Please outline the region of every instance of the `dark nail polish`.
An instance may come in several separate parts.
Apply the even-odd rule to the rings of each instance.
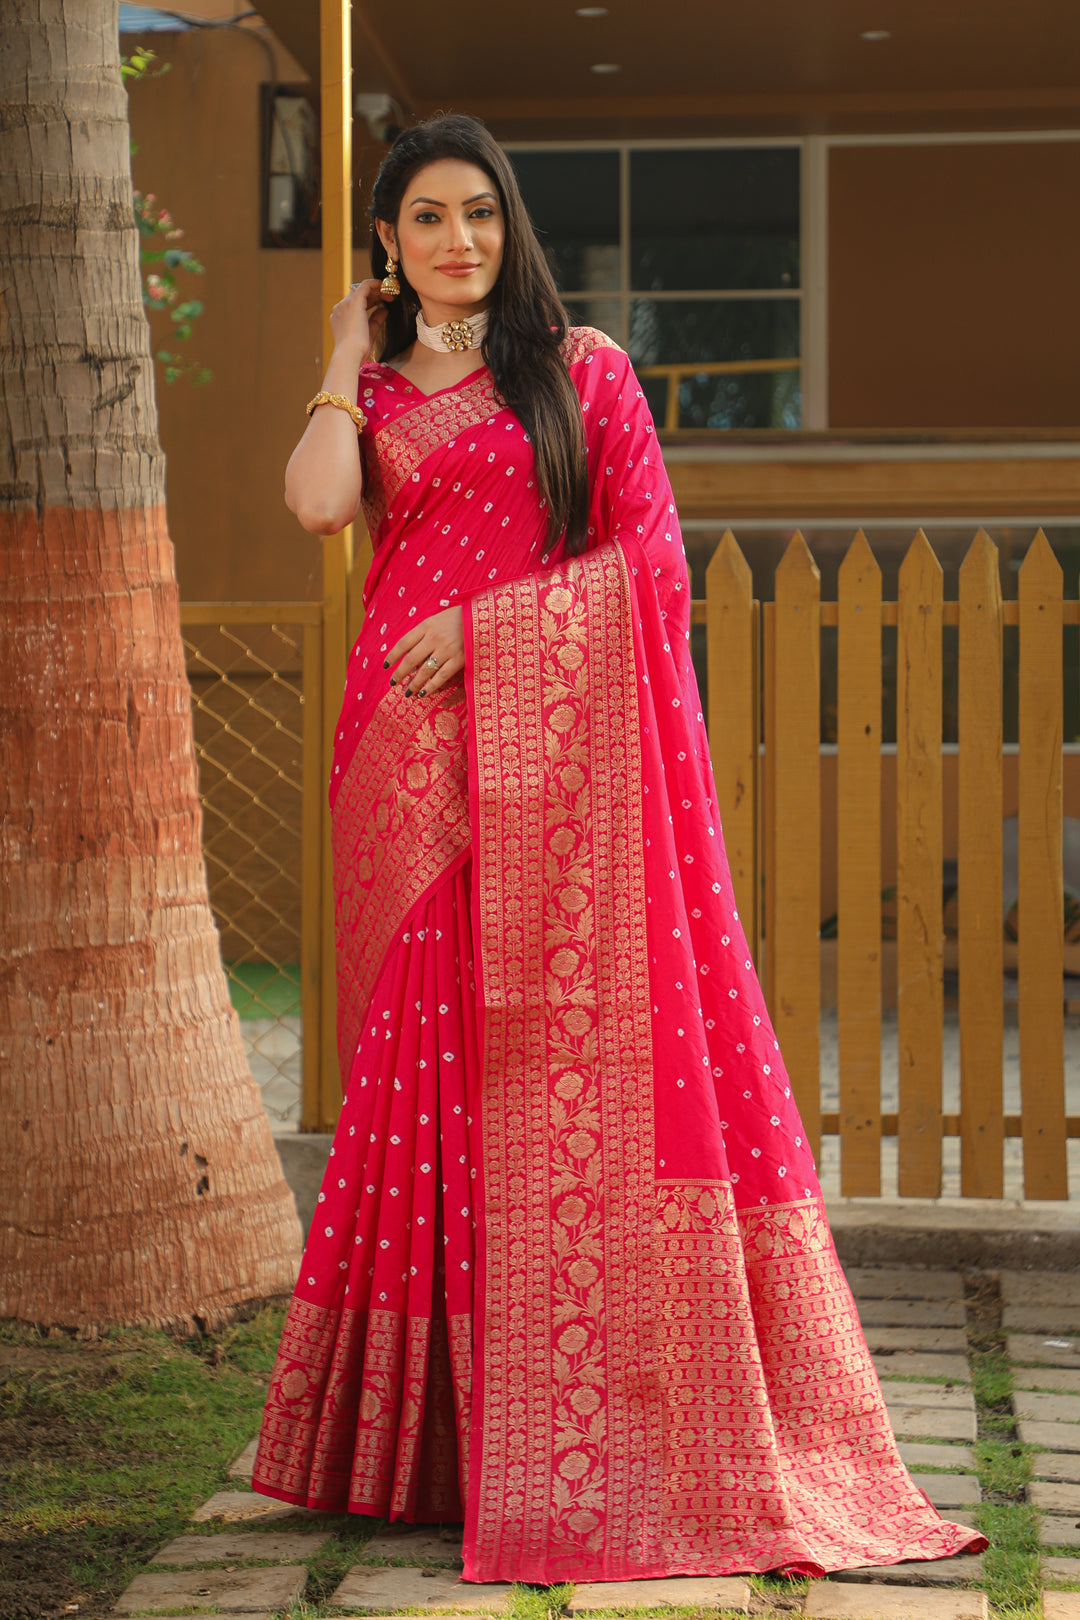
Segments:
[[[426,695],[426,688],[421,688],[417,694],[418,696],[422,696]]]
[[[389,668],[389,660],[384,660],[383,664],[383,668],[385,669]]]

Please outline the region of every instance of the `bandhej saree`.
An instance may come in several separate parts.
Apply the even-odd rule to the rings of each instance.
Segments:
[[[464,1521],[465,1579],[549,1582],[778,1570],[809,1572],[940,1557],[985,1544],[976,1532],[942,1520],[901,1464],[866,1341],[830,1236],[818,1180],[732,896],[689,644],[690,592],[675,508],[645,398],[624,353],[598,332],[575,328],[563,349],[583,408],[591,491],[588,549],[576,559],[550,548],[527,434],[494,394],[487,369],[428,397],[381,363],[363,367],[365,502],[375,544],[363,630],[351,657],[331,779],[344,1103],[267,1400],[254,1477],[255,1488],[293,1503],[413,1521]],[[383,659],[407,628],[456,600],[465,608],[466,678],[431,697],[409,699],[389,683]]]

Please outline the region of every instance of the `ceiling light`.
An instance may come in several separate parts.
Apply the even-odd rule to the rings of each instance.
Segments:
[[[609,8],[605,6],[583,6],[575,9],[575,15],[584,18],[597,18],[609,15]]]
[[[597,63],[591,65],[590,71],[595,74],[604,75],[608,75],[618,73],[621,69],[621,64],[607,63]]]
[[[887,30],[868,30],[860,33],[860,38],[865,41],[872,42],[878,42],[887,40],[892,37],[891,32]]]

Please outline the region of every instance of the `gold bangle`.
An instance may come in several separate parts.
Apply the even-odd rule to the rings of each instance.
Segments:
[[[309,418],[318,406],[326,404],[332,405],[347,412],[355,423],[358,434],[362,431],[366,424],[366,418],[361,410],[344,395],[321,391],[307,404],[306,411]]]

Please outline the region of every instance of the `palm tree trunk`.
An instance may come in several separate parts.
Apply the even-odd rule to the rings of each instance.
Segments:
[[[116,0],[7,0],[5,49],[0,54],[0,120],[6,147],[0,178],[0,824],[0,1316],[93,1332],[107,1324],[219,1325],[242,1306],[289,1292],[300,1253],[300,1229],[229,999],[207,895],[194,751],[146,321],[142,307]]]

